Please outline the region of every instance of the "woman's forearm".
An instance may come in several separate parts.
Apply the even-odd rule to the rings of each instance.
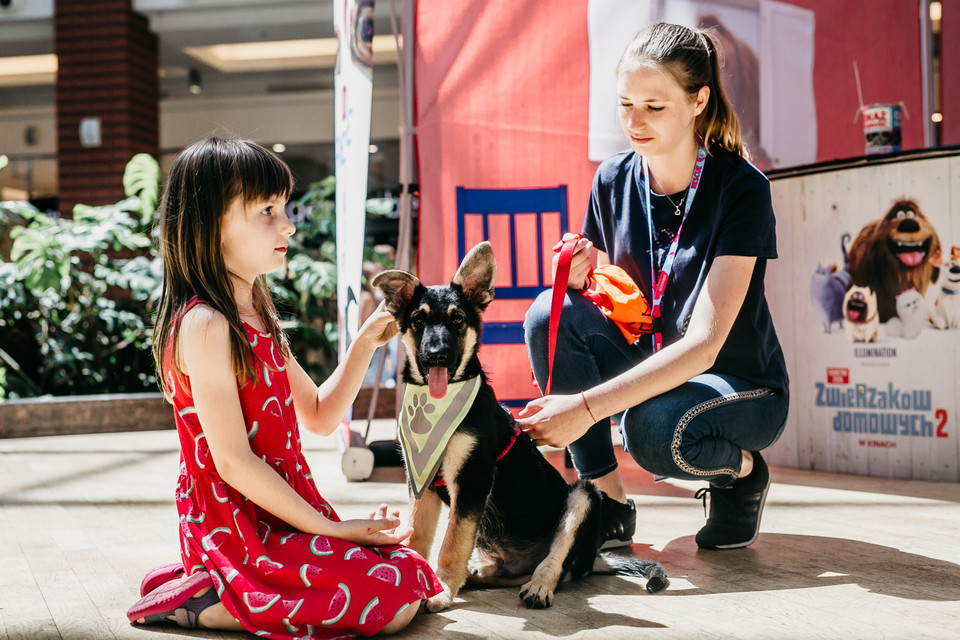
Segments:
[[[731,330],[744,299],[753,271],[756,259],[751,257],[721,256],[716,259],[694,308],[686,331],[682,338],[657,352],[624,373],[585,392],[584,397],[595,416],[609,416],[639,404],[679,386],[712,367]]]
[[[709,346],[700,343],[690,336],[668,346],[627,371],[584,392],[584,397],[592,413],[597,419],[616,414],[668,391],[707,371],[713,363],[715,357]]]

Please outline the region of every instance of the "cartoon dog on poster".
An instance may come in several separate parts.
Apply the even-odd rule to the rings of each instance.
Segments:
[[[923,295],[938,276],[941,257],[941,246],[937,233],[914,199],[902,199],[896,201],[883,217],[864,226],[848,250],[850,274],[855,285],[871,289],[876,295],[880,323],[897,316],[896,299],[901,292],[912,289]]]
[[[843,325],[849,339],[853,342],[874,342],[878,339],[879,327],[879,320],[876,294],[867,287],[859,287],[854,285],[847,291],[843,301]]]
[[[950,260],[943,265],[941,277],[939,281],[940,288],[934,306],[932,317],[933,324],[940,329],[960,329],[960,246],[953,246],[951,249]]]

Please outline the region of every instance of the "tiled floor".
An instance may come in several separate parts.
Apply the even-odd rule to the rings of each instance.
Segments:
[[[702,639],[726,638],[799,639],[960,638],[960,485],[845,476],[775,468],[760,539],[749,549],[724,552],[698,552],[692,536],[703,523],[703,507],[692,496],[698,484],[669,481],[658,483],[624,457],[622,467],[629,492],[638,505],[640,521],[632,553],[662,562],[671,577],[671,588],[658,595],[647,595],[640,580],[598,575],[562,587],[551,610],[530,611],[521,604],[514,589],[464,591],[449,611],[419,616],[398,638],[465,640],[477,638]],[[201,638],[241,638],[247,635],[162,628],[146,629],[129,627],[123,612],[135,601],[139,580],[149,567],[178,558],[176,515],[171,494],[177,467],[177,442],[174,432],[131,433],[0,440],[0,639]],[[382,501],[407,508],[401,468],[379,468],[369,482],[347,483],[340,471],[340,456],[333,439],[307,436],[307,455],[322,493],[347,517],[363,516]],[[389,435],[392,427],[378,422],[374,427]],[[563,464],[559,452],[550,453],[553,463]]]

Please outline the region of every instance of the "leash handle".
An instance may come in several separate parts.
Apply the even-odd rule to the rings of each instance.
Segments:
[[[556,252],[560,252],[552,290],[551,308],[549,320],[548,349],[548,378],[545,388],[544,395],[549,395],[551,391],[554,360],[559,323],[564,298],[567,288],[572,257],[577,243],[582,237],[578,234],[574,234],[570,239],[561,241],[552,249]]]

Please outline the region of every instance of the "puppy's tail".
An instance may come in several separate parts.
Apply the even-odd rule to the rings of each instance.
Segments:
[[[670,584],[666,572],[660,563],[651,561],[604,552],[599,554],[595,560],[592,569],[592,573],[611,575],[617,575],[646,578],[646,590],[650,593],[656,593],[663,590]]]

